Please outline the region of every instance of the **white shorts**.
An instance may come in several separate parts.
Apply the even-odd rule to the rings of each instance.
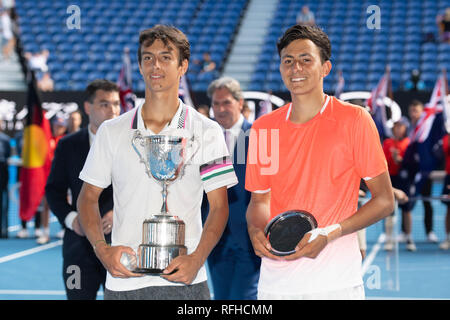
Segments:
[[[265,292],[258,292],[258,300],[364,300],[365,296],[364,285],[360,285],[354,287],[333,291],[308,294],[290,295]]]

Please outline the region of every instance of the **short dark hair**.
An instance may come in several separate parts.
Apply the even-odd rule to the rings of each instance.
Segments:
[[[410,102],[409,107],[412,107],[419,106],[423,108],[424,106],[424,105],[420,100],[414,99]]]
[[[88,101],[92,103],[98,90],[102,90],[108,92],[119,92],[119,88],[117,84],[108,80],[104,79],[96,79],[89,83],[86,89],[86,101]]]
[[[331,59],[331,43],[327,35],[323,30],[316,26],[312,26],[304,25],[297,24],[287,29],[283,36],[278,40],[277,45],[278,53],[281,58],[281,51],[286,47],[292,42],[299,39],[308,39],[312,41],[319,49],[322,63],[323,63]]]
[[[188,40],[186,35],[180,30],[172,26],[158,24],[151,28],[141,31],[139,38],[138,57],[138,62],[140,66],[142,57],[141,50],[143,46],[147,47],[152,45],[155,40],[161,40],[164,44],[164,45],[168,46],[169,42],[173,43],[178,49],[179,53],[179,66],[185,59],[189,61],[190,55],[190,44]]]

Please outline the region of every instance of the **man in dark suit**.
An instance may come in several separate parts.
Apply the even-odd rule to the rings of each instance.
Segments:
[[[229,77],[222,77],[212,82],[208,89],[208,95],[211,99],[215,119],[222,127],[233,164],[239,183],[235,186],[228,189],[229,213],[229,219],[222,237],[208,258],[208,265],[213,287],[214,299],[221,300],[227,299],[238,300],[247,300],[256,299],[260,265],[260,258],[255,255],[247,230],[247,225],[245,216],[251,193],[245,190],[245,169],[248,145],[248,135],[251,124],[243,116],[241,112],[244,104],[243,94],[238,81]]]
[[[60,140],[56,148],[51,170],[46,186],[46,195],[51,210],[65,229],[63,244],[63,277],[68,299],[94,300],[101,285],[105,286],[106,271],[101,263],[97,258],[79,223],[76,202],[83,183],[79,178],[79,174],[83,167],[91,145],[94,141],[96,132],[103,121],[117,117],[120,113],[120,106],[119,89],[116,84],[106,80],[95,80],[86,87],[87,98],[84,104],[84,108],[89,117],[89,126],[66,136]],[[113,197],[112,188],[110,187],[102,192],[99,201],[100,214],[102,215],[102,225],[106,240],[110,241],[113,219]]]

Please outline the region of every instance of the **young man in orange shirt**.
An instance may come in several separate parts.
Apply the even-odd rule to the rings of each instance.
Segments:
[[[288,29],[277,44],[281,60],[280,71],[284,82],[291,94],[292,102],[256,120],[252,127],[246,176],[246,189],[252,192],[251,200],[247,211],[248,230],[256,254],[262,258],[261,272],[258,287],[258,299],[364,299],[364,290],[361,271],[361,259],[356,232],[389,215],[394,209],[394,197],[385,159],[376,128],[368,112],[360,107],[343,102],[323,93],[323,79],[331,70],[331,46],[327,35],[317,27],[296,25]],[[264,229],[269,220],[279,214],[289,210],[304,210],[313,214],[318,223],[318,228],[304,236],[293,254],[282,257],[271,254],[270,244],[264,234]],[[373,198],[357,210],[358,192],[361,178],[365,180]]]

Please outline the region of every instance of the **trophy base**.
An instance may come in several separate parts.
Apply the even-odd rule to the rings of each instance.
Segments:
[[[141,268],[137,268],[131,271],[134,273],[142,274],[153,275],[158,276],[163,274],[164,269],[151,269]],[[170,275],[178,271],[178,269],[176,269],[170,273],[165,274],[167,275]]]
[[[187,247],[180,245],[168,245],[164,246],[141,244],[139,247],[139,259],[138,264],[136,270],[145,270],[146,272],[141,273],[156,274],[161,274],[164,269],[169,265],[172,260],[178,256],[187,254]]]
[[[162,274],[164,269],[149,269],[141,268],[137,268],[131,271],[134,273],[143,274],[154,275],[158,275]]]

